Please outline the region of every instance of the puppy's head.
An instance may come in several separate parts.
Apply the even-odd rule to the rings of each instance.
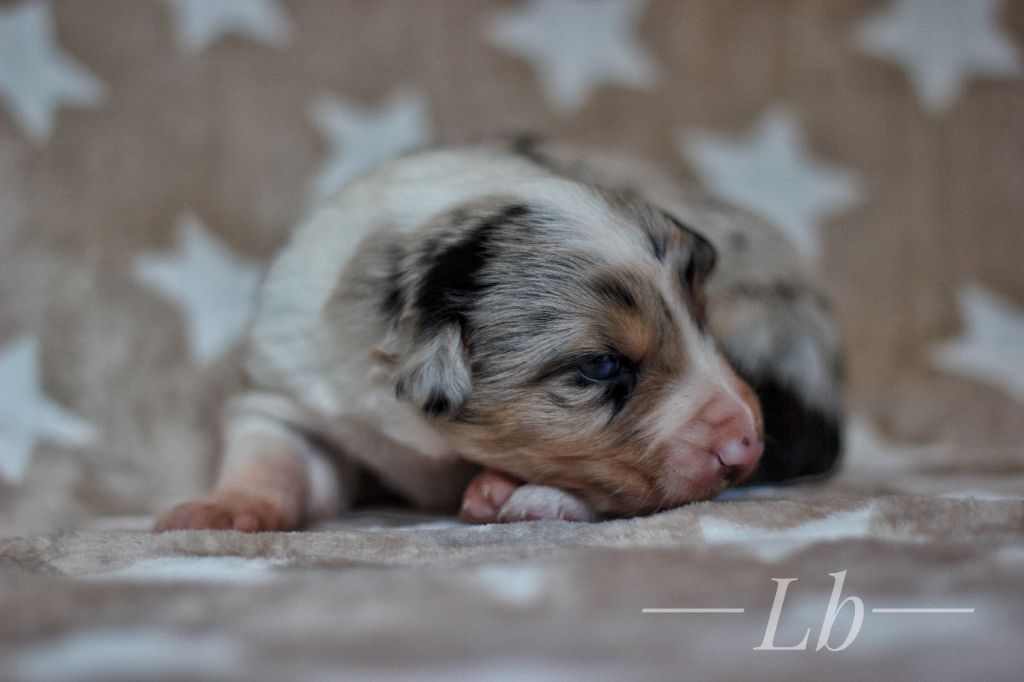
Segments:
[[[438,216],[403,254],[386,301],[393,311],[394,379],[398,396],[418,406],[468,459],[513,474],[530,483],[552,485],[574,493],[604,515],[634,515],[710,498],[752,471],[762,451],[762,421],[757,399],[721,356],[704,325],[702,286],[714,266],[715,252],[705,239],[649,205],[573,183],[549,181],[514,198],[492,197]]]

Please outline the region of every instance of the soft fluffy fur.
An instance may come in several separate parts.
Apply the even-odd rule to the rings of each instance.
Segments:
[[[527,505],[518,518],[564,514],[563,498],[585,510],[573,517],[636,515],[712,497],[728,485],[749,476],[765,439],[767,448],[756,477],[776,481],[828,471],[839,453],[839,350],[827,304],[800,269],[793,252],[777,233],[751,217],[628,164],[524,139],[423,152],[394,161],[342,191],[300,227],[269,271],[252,327],[246,363],[252,391],[236,400],[229,413],[224,471],[212,496],[168,512],[157,527],[289,528],[332,513],[351,500],[356,476],[343,468],[358,463],[415,504],[437,507],[456,505],[477,465],[531,486],[509,503]],[[596,378],[611,362],[613,376]]]

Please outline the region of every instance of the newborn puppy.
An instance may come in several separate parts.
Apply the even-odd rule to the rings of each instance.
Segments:
[[[569,149],[521,137],[512,141],[422,152],[393,161],[344,189],[302,225],[276,259],[262,288],[248,340],[246,367],[250,388],[227,409],[221,476],[212,494],[169,510],[157,522],[156,529],[213,528],[284,530],[331,516],[351,503],[360,466],[416,505],[438,509],[462,507],[462,518],[476,522],[558,518],[579,520],[638,515],[714,497],[726,487],[752,476],[773,481],[826,472],[839,454],[838,343],[825,300],[808,283],[791,249],[775,231],[745,214],[620,160],[582,156]]]

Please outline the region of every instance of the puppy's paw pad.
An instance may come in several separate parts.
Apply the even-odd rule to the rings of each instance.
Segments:
[[[522,485],[520,481],[496,470],[486,469],[471,480],[464,493],[460,516],[463,521],[470,523],[492,523],[498,521],[498,512],[517,488]]]
[[[273,505],[257,497],[233,494],[206,498],[177,505],[160,516],[154,526],[154,531],[159,532],[173,530],[236,530],[246,532],[289,530],[294,524],[289,523],[284,514]]]
[[[505,522],[536,520],[561,520],[587,522],[595,520],[595,516],[583,501],[569,493],[553,487],[533,485],[524,485],[516,489],[501,508],[498,514],[498,521]]]

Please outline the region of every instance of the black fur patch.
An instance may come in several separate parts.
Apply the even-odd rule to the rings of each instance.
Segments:
[[[596,277],[591,283],[593,290],[605,301],[612,305],[631,310],[636,310],[638,306],[637,300],[628,286],[621,278],[611,274],[607,274]]]
[[[604,392],[602,397],[605,402],[611,405],[612,409],[612,414],[609,421],[615,418],[623,409],[627,401],[632,394],[636,386],[637,378],[635,371],[628,370],[623,372],[621,376],[609,383]]]
[[[691,230],[694,240],[693,247],[684,272],[684,278],[691,291],[696,291],[707,279],[714,267],[717,257],[716,251],[709,241],[699,234]]]
[[[683,270],[682,275],[684,281],[691,291],[696,291],[707,279],[714,267],[717,259],[717,252],[713,245],[697,231],[670,215],[665,214],[668,219],[679,229],[691,236],[693,241],[690,253]]]
[[[776,483],[800,478],[824,475],[833,469],[840,455],[841,446],[840,425],[836,417],[816,409],[801,400],[794,392],[771,379],[749,382],[760,400],[765,426],[765,451],[755,473],[747,483]]]
[[[648,236],[652,251],[656,259],[663,262],[666,256],[667,248],[667,240],[664,235],[651,233],[649,231]]]
[[[442,392],[432,392],[427,401],[423,406],[423,410],[427,415],[435,417],[446,413],[452,408],[451,401]]]
[[[415,303],[421,314],[421,333],[430,334],[446,324],[457,323],[464,326],[466,313],[471,309],[483,288],[478,275],[485,266],[490,255],[489,245],[496,231],[505,224],[518,220],[529,214],[529,207],[517,204],[506,207],[496,214],[483,220],[460,241],[442,250],[428,249],[426,257],[430,263],[419,286]]]

